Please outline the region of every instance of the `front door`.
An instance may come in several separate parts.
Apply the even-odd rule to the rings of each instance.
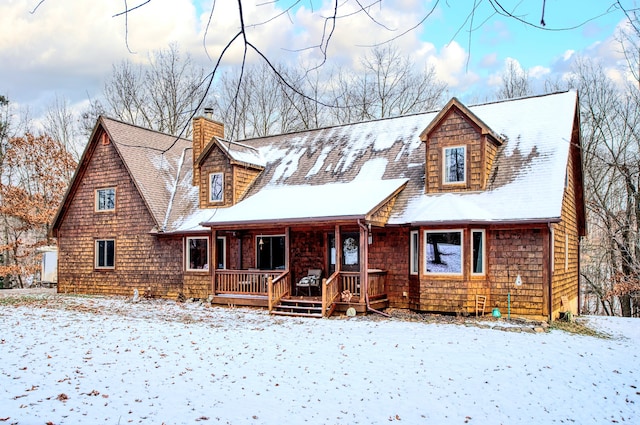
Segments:
[[[355,232],[346,232],[341,234],[341,256],[342,260],[341,267],[341,271],[360,272],[360,258],[359,233]],[[329,275],[333,274],[335,271],[336,258],[335,235],[329,232],[327,240],[328,241]]]

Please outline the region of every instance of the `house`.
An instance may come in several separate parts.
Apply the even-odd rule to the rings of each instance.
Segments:
[[[241,141],[225,140],[223,125],[204,115],[193,120],[193,142],[100,116],[52,227],[59,249],[58,292],[129,295],[136,289],[148,296],[199,298],[222,304],[265,306],[274,312],[331,314],[334,310],[378,311],[390,306],[421,311],[474,314],[479,306],[525,316],[557,318],[561,312],[579,312],[579,241],[586,232],[577,92],[567,92],[468,106],[453,98],[439,111]],[[319,271],[322,280],[315,285],[297,286],[310,270]]]

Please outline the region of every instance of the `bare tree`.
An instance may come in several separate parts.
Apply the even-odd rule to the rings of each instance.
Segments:
[[[529,76],[527,71],[522,69],[516,60],[509,58],[506,62],[504,71],[501,78],[502,84],[497,93],[497,99],[509,99],[531,95],[533,92],[530,86]]]
[[[638,315],[638,299],[633,295],[640,290],[640,115],[637,88],[630,86],[621,89],[609,78],[597,62],[581,59],[575,65],[574,79],[569,83],[581,90],[581,112],[586,198],[589,216],[590,235],[582,248],[586,259],[582,272],[587,290],[599,298],[599,305],[609,304],[605,311],[615,312],[618,308],[623,316]]]
[[[170,134],[190,136],[190,120],[197,106],[205,96],[207,86],[205,85],[204,70],[196,66],[189,55],[182,55],[175,44],[166,49],[153,52],[150,56],[148,64],[135,66],[128,60],[114,66],[112,76],[105,86],[104,91],[105,104],[94,102],[84,116],[90,120],[101,114],[107,114],[126,122],[143,126]]]
[[[361,59],[363,71],[358,73],[338,71],[333,93],[334,118],[340,123],[383,118],[430,110],[441,104],[447,85],[437,80],[433,67],[425,67],[422,72],[416,70],[416,66],[408,56],[402,56],[396,46],[388,45],[382,47],[376,47]]]
[[[74,114],[66,98],[57,96],[46,112],[43,125],[45,133],[50,135],[53,139],[58,140],[73,157],[78,161],[87,141],[83,140],[84,136],[80,131]]]

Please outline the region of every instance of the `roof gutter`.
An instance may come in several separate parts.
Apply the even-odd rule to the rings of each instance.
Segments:
[[[223,222],[202,222],[198,225],[215,228],[248,227],[260,227],[266,225],[271,225],[275,224],[283,226],[291,224],[307,223],[330,222],[349,222],[363,220],[367,217],[363,214],[357,215],[337,216],[315,217],[306,217],[282,219],[250,220],[233,221]]]
[[[409,225],[414,226],[455,225],[473,224],[492,225],[511,225],[534,224],[538,224],[545,225],[553,223],[558,223],[562,220],[560,217],[554,218],[539,219],[505,220],[459,220],[423,221],[417,221],[409,223]]]

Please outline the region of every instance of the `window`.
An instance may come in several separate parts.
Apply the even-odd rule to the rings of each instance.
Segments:
[[[418,231],[411,231],[410,234],[410,274],[415,275],[419,273],[419,235]]]
[[[460,146],[461,147],[444,148],[444,183],[463,183],[466,181],[465,170],[465,165],[466,147]]]
[[[187,248],[186,257],[186,261],[187,271],[201,271],[208,270],[209,247],[208,245],[209,239],[206,237],[186,237],[186,244]]]
[[[96,190],[96,211],[113,211],[115,208],[115,188],[105,188]]]
[[[223,181],[224,173],[213,173],[209,175],[209,182],[210,196],[209,198],[210,202],[219,202],[223,201],[223,197],[224,193],[223,189],[224,185],[223,186]]]
[[[106,239],[104,240],[96,240],[95,245],[95,267],[98,269],[113,269],[115,266],[115,240],[111,239]]]
[[[446,231],[425,231],[425,267],[426,273],[433,274],[441,274],[462,275],[462,260],[463,256],[462,241],[462,230],[448,230]]]
[[[285,269],[285,236],[259,236],[256,238],[257,256],[257,268],[264,270],[280,270]]]
[[[226,269],[226,237],[217,237],[216,246],[217,268],[220,269]]]
[[[471,273],[474,275],[485,275],[485,260],[486,256],[485,249],[485,230],[471,230],[472,254],[472,258]]]

